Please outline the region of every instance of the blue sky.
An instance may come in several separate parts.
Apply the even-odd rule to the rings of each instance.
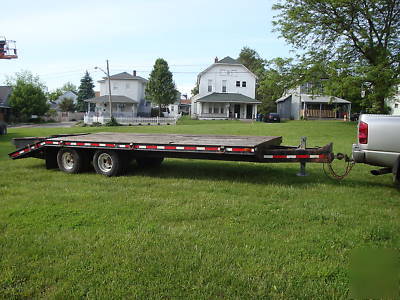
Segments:
[[[213,0],[192,1],[179,0],[81,1],[4,1],[1,11],[3,12],[0,22],[0,35],[17,41],[19,60],[0,60],[0,82],[3,82],[6,76],[22,70],[29,70],[40,77],[51,91],[69,81],[77,85],[85,70],[89,71],[95,81],[102,77],[102,73],[93,67],[98,66],[105,68],[105,60],[109,58],[111,74],[127,71],[137,70],[139,75],[147,78],[156,59],[162,57],[168,61],[178,89],[183,93],[190,92],[196,81],[197,74],[211,64],[216,56],[220,58],[227,56],[236,58],[243,46],[248,46],[258,51],[261,56],[268,59],[279,56],[290,56],[290,47],[272,31],[272,23],[273,14],[271,7],[275,0]]]

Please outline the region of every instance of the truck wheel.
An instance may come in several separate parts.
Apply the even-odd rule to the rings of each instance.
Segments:
[[[103,175],[110,176],[116,176],[122,173],[123,169],[123,160],[121,156],[117,152],[113,151],[103,150],[98,150],[95,154],[93,158],[93,165],[96,172]]]
[[[63,148],[58,151],[57,156],[57,163],[60,170],[65,172],[68,173],[78,173],[82,172],[85,168],[86,163],[84,162],[85,158],[83,154],[79,152],[74,149]]]
[[[159,167],[162,163],[164,159],[163,157],[142,157],[140,158],[136,158],[137,163],[141,168],[148,167]]]

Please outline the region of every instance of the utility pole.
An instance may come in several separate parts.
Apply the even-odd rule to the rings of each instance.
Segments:
[[[110,121],[112,118],[112,108],[111,91],[111,83],[109,69],[109,63],[108,59],[106,60],[107,66],[107,75],[108,79],[109,95],[109,105],[110,117]]]
[[[109,101],[109,105],[110,121],[112,117],[112,103],[111,86],[111,82],[109,70],[109,63],[108,59],[106,60],[107,72],[105,71],[101,68],[97,66],[93,68],[97,70],[98,69],[102,71],[107,77],[108,83],[109,92],[108,95]]]

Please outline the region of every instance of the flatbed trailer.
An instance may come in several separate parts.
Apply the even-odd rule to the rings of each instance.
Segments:
[[[164,158],[175,158],[254,162],[261,163],[300,163],[301,167],[300,175],[305,175],[305,163],[330,163],[334,158],[332,142],[322,147],[306,148],[306,138],[303,138],[299,146],[281,146],[282,136],[244,136],[210,135],[164,134],[149,134],[104,132],[100,133],[61,135],[57,135],[46,137],[37,137],[17,138],[13,140],[17,150],[9,154],[13,160],[31,157],[44,159],[48,169],[57,168],[68,173],[79,173],[89,168],[92,163],[96,172],[108,176],[114,176],[122,174],[126,169],[134,158],[140,166],[157,166],[161,164]]]

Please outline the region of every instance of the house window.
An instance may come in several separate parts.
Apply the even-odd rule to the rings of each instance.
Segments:
[[[213,106],[209,105],[209,114],[212,114],[212,107]]]
[[[397,102],[394,107],[397,108],[399,108],[399,104]]]
[[[214,106],[214,114],[218,114],[219,112],[219,107],[218,106]]]
[[[236,81],[236,87],[240,87],[240,81]]]
[[[208,92],[212,92],[212,80],[208,80]]]
[[[225,93],[227,92],[227,82],[228,81],[224,80],[222,82],[222,92]]]
[[[220,108],[220,113],[223,114],[224,112],[224,107],[222,105]]]
[[[246,81],[243,81],[242,83],[242,87],[246,87],[247,84]]]
[[[171,110],[173,113],[174,109],[174,105],[171,105]]]

